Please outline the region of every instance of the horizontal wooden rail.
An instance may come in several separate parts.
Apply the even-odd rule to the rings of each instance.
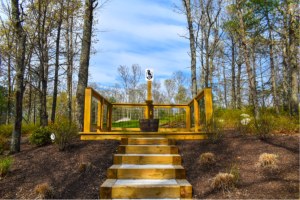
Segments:
[[[205,88],[200,92],[187,104],[163,104],[153,103],[149,104],[149,101],[145,103],[110,103],[107,99],[90,87],[87,87],[85,91],[84,114],[84,124],[83,133],[87,133],[94,132],[91,130],[96,128],[97,132],[110,131],[112,130],[112,117],[113,108],[130,108],[141,107],[145,108],[144,113],[145,118],[149,119],[149,106],[153,109],[165,108],[166,109],[172,109],[174,108],[185,109],[186,120],[185,118],[186,128],[181,129],[189,131],[191,130],[191,117],[194,117],[194,123],[195,125],[193,129],[197,133],[200,129],[200,118],[203,116],[200,116],[200,109],[199,100],[202,99],[204,100],[205,108],[205,120],[206,124],[210,123],[212,118],[213,109],[212,98],[212,92],[211,88]],[[97,101],[97,124],[92,126],[92,100],[94,97]],[[160,128],[162,130],[170,130],[172,129]],[[176,130],[182,130],[177,128],[171,128]],[[193,107],[193,113],[190,112],[192,111],[191,107]],[[113,128],[113,129],[120,129],[118,128]],[[122,127],[121,130],[125,130]],[[103,112],[106,111],[106,113]]]

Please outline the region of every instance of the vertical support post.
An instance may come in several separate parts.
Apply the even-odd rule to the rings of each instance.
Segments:
[[[212,119],[213,110],[212,93],[212,89],[210,88],[205,88],[204,91],[204,97],[205,105],[206,125],[210,124]]]
[[[91,117],[92,101],[92,89],[90,88],[86,88],[85,90],[85,94],[84,111],[84,125],[83,132],[87,133],[91,132]]]
[[[108,127],[108,131],[111,131],[112,125],[112,108],[113,108],[111,104],[108,106],[108,123],[107,121]]]
[[[103,129],[103,125],[104,119],[103,121],[104,115],[104,99],[101,99],[101,116],[100,131],[104,130]]]
[[[197,100],[195,98],[194,101],[194,118],[195,128],[195,132],[198,132],[199,130],[199,105]]]
[[[190,114],[191,114],[190,111],[191,113],[190,108],[188,105],[185,110],[186,110],[186,127],[187,131],[190,131],[191,125],[191,121]]]
[[[152,81],[147,81],[147,101],[152,101]]]
[[[98,107],[97,112],[97,132],[101,132],[102,115],[102,105],[101,100],[98,100],[97,105],[97,109]]]
[[[152,81],[147,81],[147,98],[146,102],[147,106],[146,111],[146,119],[153,119],[154,113],[153,105],[152,94]]]

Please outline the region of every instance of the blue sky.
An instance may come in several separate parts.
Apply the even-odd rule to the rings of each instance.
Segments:
[[[174,11],[175,9],[174,4],[181,6],[181,0],[110,0],[102,9],[97,11],[95,18],[98,22],[95,27],[97,31],[95,36],[98,42],[92,46],[96,50],[96,54],[91,55],[90,70],[90,82],[96,82],[101,85],[110,86],[117,82],[118,75],[117,71],[118,65],[125,65],[130,66],[133,64],[139,64],[143,69],[150,68],[154,69],[155,78],[161,81],[171,77],[172,72],[180,70],[189,75],[190,71],[190,59],[188,54],[189,50],[189,44],[188,40],[180,36],[187,34],[186,24],[186,20],[185,16]]]

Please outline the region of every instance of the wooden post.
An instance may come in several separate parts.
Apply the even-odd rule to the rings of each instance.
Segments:
[[[101,116],[100,131],[104,130],[103,129],[103,125],[104,119],[103,121],[104,115],[104,99],[101,99]]]
[[[212,119],[213,110],[212,93],[212,89],[210,88],[205,88],[204,91],[204,97],[205,105],[206,125],[210,124]]]
[[[147,101],[152,101],[152,81],[147,81]]]
[[[97,105],[98,110],[97,113],[97,132],[101,132],[102,115],[102,105],[101,100],[98,100]]]
[[[194,118],[195,128],[195,132],[198,132],[199,130],[199,105],[197,100],[195,98],[194,101]]]
[[[108,108],[108,123],[107,121],[108,127],[108,131],[111,131],[112,125],[112,110],[113,106],[111,105],[109,105]]]
[[[153,103],[152,96],[152,81],[147,81],[147,95],[146,106],[147,104],[146,113],[146,119],[153,119],[154,113]]]
[[[185,110],[186,110],[186,127],[187,131],[190,131],[191,126],[191,122],[190,113],[191,115],[190,111],[190,107],[188,105]]]
[[[84,111],[84,125],[83,132],[87,133],[91,132],[91,117],[92,101],[92,89],[90,88],[86,88],[85,90],[85,94]]]

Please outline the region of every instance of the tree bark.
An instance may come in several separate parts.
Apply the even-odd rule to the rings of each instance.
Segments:
[[[55,70],[54,81],[53,98],[52,106],[51,121],[53,124],[55,121],[56,112],[57,102],[58,84],[58,75],[59,67],[60,49],[60,39],[62,22],[63,10],[63,3],[61,3],[60,14],[57,27],[56,45],[55,62]]]
[[[77,99],[77,118],[80,130],[82,130],[83,126],[83,119],[84,106],[85,88],[87,87],[88,79],[88,72],[89,66],[90,52],[91,44],[92,32],[93,16],[93,12],[98,3],[94,6],[95,1],[97,0],[86,0],[85,3],[84,26],[83,24],[83,34],[80,61],[80,65],[78,77],[78,82],[76,95]]]
[[[236,91],[235,84],[236,80],[235,69],[235,61],[236,63],[235,56],[235,42],[233,36],[231,36],[231,61],[232,59],[231,66],[231,78],[232,76],[231,84],[231,88],[232,88],[231,92],[231,96],[232,102],[231,101],[231,106],[234,110],[236,107]]]
[[[258,105],[257,95],[256,84],[255,76],[253,70],[253,69],[250,64],[248,47],[247,46],[247,41],[246,36],[245,27],[242,14],[241,12],[241,8],[240,7],[237,9],[237,13],[239,21],[240,31],[239,35],[241,40],[241,46],[243,50],[243,52],[246,68],[248,76],[249,85],[251,100],[250,104],[253,108],[253,113],[256,118],[258,118],[259,114]],[[242,2],[238,2],[239,5]]]
[[[192,95],[194,98],[197,94],[197,89],[196,70],[196,53],[195,38],[194,34],[193,21],[192,17],[190,0],[182,0],[186,11],[186,15],[188,24],[189,36],[190,45],[191,57],[191,71]]]
[[[266,13],[267,24],[268,26],[268,30],[269,48],[270,65],[271,71],[271,81],[273,98],[274,106],[276,113],[279,114],[279,106],[277,92],[276,76],[274,60],[273,45],[272,28],[273,28],[270,23],[269,14],[270,13]]]
[[[26,39],[26,35],[24,30],[23,29],[20,18],[19,1],[17,0],[11,0],[12,16],[12,22],[14,29],[15,34],[16,32],[16,47],[17,51],[16,60],[16,75],[15,98],[15,117],[14,128],[12,134],[11,146],[10,149],[12,153],[19,152],[20,152],[21,131],[22,125],[22,120],[23,108],[22,110],[23,102],[23,98],[24,88],[23,81],[24,81],[25,63]]]

